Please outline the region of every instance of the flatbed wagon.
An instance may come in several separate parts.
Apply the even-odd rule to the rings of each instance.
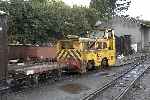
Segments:
[[[9,71],[13,71],[11,70],[18,72],[23,72],[27,75],[41,73],[45,71],[55,70],[60,69],[65,67],[65,66],[57,64],[36,64],[32,65],[26,65],[22,66],[16,65],[17,66],[12,65],[14,66],[9,66],[8,69]]]
[[[42,64],[34,64],[26,65],[28,64],[24,65],[8,65],[8,78],[7,82],[10,87],[14,88],[22,86],[30,86],[39,84],[40,81],[42,80],[42,81],[50,78],[56,80],[56,78],[60,79],[63,70],[66,66],[61,64],[61,65],[57,63],[44,63]]]

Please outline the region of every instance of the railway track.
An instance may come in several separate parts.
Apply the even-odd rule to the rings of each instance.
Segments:
[[[146,55],[144,59],[142,58],[141,62],[138,62],[138,64],[132,65],[131,68],[123,72],[117,77],[113,80],[108,83],[102,87],[94,91],[93,91],[83,98],[82,100],[122,100],[122,99],[134,85],[140,78],[145,72],[146,70],[150,68],[150,66],[147,64],[146,64],[148,61],[149,60],[145,61],[145,60],[150,58],[146,58]]]

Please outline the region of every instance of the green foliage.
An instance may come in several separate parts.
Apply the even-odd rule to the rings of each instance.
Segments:
[[[129,5],[130,7],[131,0],[91,0],[90,5],[91,8],[94,8],[99,11],[99,12],[101,16],[101,18],[108,20],[110,18],[112,17],[110,16],[117,14],[121,14],[128,10]]]
[[[79,35],[80,32],[85,32],[83,31],[91,30],[96,22],[100,17],[100,15],[98,11],[94,8],[90,8],[75,6],[71,7],[67,5],[64,2],[57,0],[11,0],[0,0],[0,10],[2,10],[8,13],[9,13],[8,19],[9,25],[8,23],[9,27],[8,34],[10,38],[10,42],[14,41],[12,40],[18,41],[22,43],[40,43],[47,42],[52,37],[55,32],[60,32],[66,35],[69,34],[75,34]]]

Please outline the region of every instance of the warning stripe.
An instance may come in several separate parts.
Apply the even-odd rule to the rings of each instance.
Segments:
[[[68,53],[66,49],[65,52],[62,56],[63,59],[66,59],[68,55]],[[60,57],[60,59],[61,59],[61,58]]]
[[[77,58],[72,51],[73,50],[69,50],[69,52],[74,59],[78,59]]]
[[[68,59],[66,58],[71,57],[73,58],[73,57],[68,50],[67,52],[66,50],[66,55],[62,57],[64,57],[64,59]]]
[[[78,50],[74,50],[75,54],[77,55],[80,60],[82,60],[81,55],[81,54]]]
[[[62,50],[60,54],[59,56],[58,54],[58,59],[61,59],[65,52],[65,50]]]
[[[58,50],[60,51],[57,51],[57,57],[58,59],[61,52],[62,54],[62,50]]]
[[[71,56],[73,59],[73,55],[71,55],[71,54],[68,50],[68,54],[70,58]]]
[[[76,50],[76,51],[81,58],[81,52],[80,54],[79,50]]]
[[[60,51],[57,55],[58,60],[59,59],[61,55],[61,54],[65,51],[61,50]]]
[[[78,53],[76,53],[78,57],[82,60],[82,56],[80,51],[78,50],[75,51]]]
[[[77,53],[78,52],[73,51],[75,50],[69,50],[72,52],[76,59],[80,61],[81,59],[80,55],[79,57]]]
[[[67,58],[67,57],[69,54],[67,52],[67,50],[63,56],[63,59]]]
[[[58,58],[61,59],[65,59],[69,56],[70,57],[74,57],[67,51],[69,50],[64,50],[64,52],[60,54],[62,55]]]
[[[80,61],[82,60],[81,55],[81,53],[77,50],[60,50],[57,55],[57,59],[64,59],[64,60],[68,58],[68,57],[72,57],[74,59]]]

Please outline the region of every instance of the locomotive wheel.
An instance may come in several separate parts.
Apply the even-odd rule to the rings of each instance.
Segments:
[[[87,70],[91,70],[95,69],[95,64],[94,60],[90,60],[92,61],[88,61],[87,66]]]
[[[107,68],[109,66],[108,61],[108,59],[106,57],[102,59],[101,64],[102,69],[103,68]]]

